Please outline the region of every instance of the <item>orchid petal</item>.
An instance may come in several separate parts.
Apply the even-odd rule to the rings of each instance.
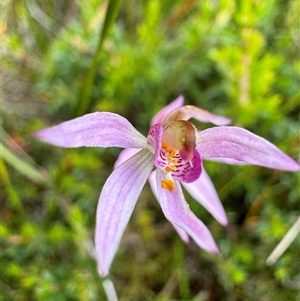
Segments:
[[[188,120],[191,118],[193,118],[201,122],[208,123],[212,123],[216,125],[226,125],[230,123],[231,123],[231,119],[218,115],[216,115],[205,110],[194,106],[188,105],[187,105],[175,109],[167,115],[164,121],[164,123],[168,121],[183,120]]]
[[[184,187],[192,197],[196,200],[211,213],[216,220],[221,224],[225,226],[229,223],[228,222],[225,211],[221,202],[218,196],[214,186],[210,178],[204,169],[202,169],[202,173],[198,180],[192,183],[186,184],[182,183]]]
[[[206,226],[192,213],[189,207],[184,198],[180,185],[176,180],[174,190],[171,192],[165,189],[160,188],[160,184],[164,177],[164,172],[158,169],[156,170],[157,176],[157,182],[159,201],[162,209],[167,219],[173,224],[181,228],[187,232],[195,241],[198,245],[209,252],[218,253],[218,248],[210,232]]]
[[[197,147],[203,159],[211,159],[216,158],[231,159],[247,163],[281,170],[296,171],[300,169],[300,165],[267,140],[239,127],[233,127],[225,126],[223,127],[216,127],[205,130],[198,133],[198,143]]]
[[[140,150],[136,149],[124,149],[119,155],[119,156],[116,162],[115,163],[114,168],[115,168],[137,153]],[[154,170],[150,175],[149,179],[149,183],[153,193],[156,199],[158,199],[158,194],[156,184],[156,174]],[[189,237],[186,232],[182,229],[174,225],[173,225],[178,234],[185,243],[188,243],[189,241]]]
[[[114,256],[116,252],[123,233],[132,213],[137,200],[146,181],[153,167],[153,154],[146,150],[142,150],[119,166],[115,169],[107,180],[102,190],[97,209],[96,221],[95,240],[96,255],[99,268],[99,272],[101,276],[106,276],[108,272]]]
[[[149,179],[149,183],[151,188],[154,195],[157,200],[159,199],[158,194],[156,180],[156,171],[153,171],[150,176]],[[177,226],[174,224],[172,224],[175,229],[180,237],[185,243],[189,243],[189,237],[187,233],[181,228]]]
[[[182,162],[177,166],[177,170],[171,172],[172,177],[176,180],[179,180],[184,183],[190,183],[196,181],[200,176],[202,172],[202,160],[199,153],[197,149],[194,152],[194,154],[193,159],[189,162]]]
[[[68,121],[64,122],[56,126],[46,128],[36,133],[35,136],[41,140],[57,146],[66,147],[79,147],[83,146],[92,147],[110,147],[135,148],[144,148],[146,145],[146,138],[135,129],[127,119],[117,114],[106,112],[96,112]]]
[[[151,126],[156,125],[154,124],[162,123],[165,117],[173,110],[183,105],[184,101],[184,97],[180,95],[179,97],[178,97],[172,102],[161,110],[152,118],[151,122]]]
[[[122,150],[119,155],[114,165],[114,169],[116,168],[124,162],[140,151],[140,149],[132,148],[129,148]]]
[[[224,158],[207,158],[205,159],[213,162],[222,163],[223,163],[231,165],[246,165],[247,163],[240,161],[232,159]]]
[[[148,133],[147,138],[147,143],[148,147],[151,151],[151,152],[156,154],[160,151],[161,145],[161,141],[163,133],[163,125],[161,124],[155,124],[155,125],[151,127]]]

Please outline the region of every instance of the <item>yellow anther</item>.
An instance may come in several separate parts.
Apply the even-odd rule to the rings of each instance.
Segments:
[[[162,148],[166,150],[167,151],[169,156],[174,156],[176,155],[178,151],[167,144],[163,143],[162,144]]]
[[[175,158],[178,153],[179,152],[175,149],[164,143],[162,143],[162,148],[166,151],[166,155],[168,164],[165,168],[164,170],[168,173],[172,171],[176,171],[177,169],[176,164],[178,163],[178,159]]]
[[[164,169],[164,170],[167,174],[167,178],[161,181],[161,187],[171,192],[172,192],[175,187],[175,183],[172,178],[170,173],[172,172],[176,172],[177,170],[177,166],[178,160],[176,156],[178,156],[178,151],[167,144],[166,143],[162,143],[162,148],[164,151],[164,155],[166,158],[166,165]]]
[[[168,166],[164,168],[164,172],[165,171],[168,173],[172,171],[172,169]]]
[[[165,172],[170,173],[172,171],[177,171],[177,167],[175,166],[166,166],[164,169]]]
[[[175,187],[175,182],[171,179],[165,179],[161,181],[161,187],[168,190],[168,191],[172,192]]]

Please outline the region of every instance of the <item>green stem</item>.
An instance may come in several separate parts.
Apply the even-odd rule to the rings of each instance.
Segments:
[[[74,117],[80,116],[86,113],[90,104],[90,101],[93,87],[100,58],[103,44],[105,39],[110,31],[111,28],[117,15],[117,13],[122,2],[122,0],[110,0],[108,6],[106,14],[104,23],[101,31],[100,32],[100,36],[98,45],[91,65],[84,82],[81,93],[79,93],[79,97],[77,101],[77,104],[75,108]]]
[[[3,158],[3,160],[14,168],[19,172],[34,182],[38,184],[41,184],[47,186],[49,185],[49,178],[40,171],[34,167],[29,163],[21,159],[12,152],[4,145],[0,142],[0,158]]]

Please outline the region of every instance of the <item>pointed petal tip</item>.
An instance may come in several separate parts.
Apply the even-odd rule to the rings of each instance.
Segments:
[[[217,221],[224,227],[226,227],[230,224],[229,223],[225,210],[224,209],[224,214],[219,214],[218,217]]]
[[[47,143],[53,145],[64,147],[62,144],[62,139],[59,138],[58,133],[53,132],[55,133],[53,135],[51,132],[51,127],[49,128],[45,128],[36,132],[32,134],[33,136],[34,137],[39,140]]]
[[[216,125],[221,126],[223,126],[228,125],[232,123],[232,119],[231,118],[223,117],[224,116],[220,117],[218,121],[216,121]]]
[[[214,250],[213,249],[211,253],[215,254],[219,254],[217,255],[221,254],[219,248],[216,246]]]
[[[176,230],[179,235],[181,239],[185,244],[189,244],[190,243],[190,239],[188,235],[187,236],[186,231],[184,235],[181,235],[177,229]],[[176,226],[174,225],[173,225],[174,227]]]
[[[225,163],[235,164],[239,163],[256,165],[285,171],[298,171],[300,168],[298,163],[293,159],[283,152],[273,144],[267,140],[261,137],[256,135],[245,129],[233,126],[221,126],[219,127],[210,128],[198,133],[198,142],[197,147],[203,159],[209,159],[213,160],[216,159]]]
[[[32,136],[38,139],[42,140],[43,136],[43,130],[43,129],[36,132],[33,133]]]
[[[219,249],[217,245],[215,244],[213,245],[209,245],[203,246],[205,245],[200,246],[204,251],[209,253],[219,255],[221,254]]]
[[[184,243],[189,244],[190,242],[189,236],[186,241],[185,239],[184,242]]]
[[[201,122],[206,123],[212,123],[219,126],[223,125],[227,125],[231,123],[232,121],[231,119],[224,116],[214,114],[210,112],[195,106],[191,105],[186,105],[174,109],[167,115],[164,121],[165,122],[173,120],[188,120],[191,118],[193,118]]]
[[[62,147],[65,147],[62,145],[59,145],[59,138],[56,135],[56,139],[53,139],[51,136],[51,131],[49,134],[48,128],[44,128],[44,129],[38,131],[32,134],[34,138],[35,138],[43,142],[47,143],[51,145],[56,146],[58,145]]]
[[[213,241],[214,242],[209,245],[208,244],[204,246],[203,244],[202,248],[205,250],[210,253],[216,254],[220,254],[220,251],[216,243]]]
[[[37,131],[37,132],[32,133],[32,136],[36,138],[39,138],[39,132],[41,131]]]
[[[281,164],[277,164],[275,167],[274,165],[274,169],[285,171],[296,172],[300,170],[300,166],[298,162],[288,155],[284,153],[280,150],[280,151],[282,154],[282,156],[284,156],[281,161],[283,163]]]
[[[175,103],[176,101],[178,105],[181,106],[183,105],[184,101],[184,96],[180,94],[173,102]]]
[[[294,162],[291,162],[290,167],[290,171],[296,172],[300,170],[300,166],[296,161],[292,161]]]
[[[101,268],[99,263],[98,262],[98,267],[97,271],[98,269],[98,274],[99,274],[101,278],[105,278],[107,275],[108,277],[109,271],[106,269]]]
[[[227,217],[225,215],[225,219],[219,219],[220,224],[225,227],[227,227],[229,225]]]
[[[208,252],[213,253],[219,253],[218,248],[209,230],[202,221],[198,219],[195,215],[190,209],[184,198],[179,182],[175,181],[176,185],[174,190],[171,194],[164,189],[158,189],[159,201],[163,212],[165,216],[170,222],[178,227],[182,228],[188,235],[192,237],[197,244],[202,248]],[[157,179],[157,187],[159,187],[162,179],[164,179],[164,172],[157,169],[156,173]]]

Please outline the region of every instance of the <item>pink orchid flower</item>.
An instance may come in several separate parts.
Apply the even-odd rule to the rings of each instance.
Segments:
[[[166,217],[174,226],[183,240],[188,241],[188,235],[192,237],[198,245],[207,251],[217,253],[218,248],[209,230],[191,211],[184,198],[180,183],[222,224],[226,225],[227,219],[223,208],[211,181],[202,166],[202,159],[206,159],[235,164],[253,164],[281,170],[296,171],[300,169],[299,164],[285,154],[268,141],[242,128],[231,126],[225,126],[230,120],[193,106],[182,106],[184,97],[179,97],[152,118],[152,125],[146,138],[133,127],[129,121],[117,114],[106,112],[99,112],[88,114],[83,116],[40,131],[35,134],[37,138],[51,144],[62,147],[119,147],[127,149],[121,154],[116,167],[107,180],[100,195],[97,209],[95,239],[96,256],[99,272],[102,277],[107,275],[124,231],[142,189],[148,178],[153,191]],[[187,121],[191,118],[204,122],[210,122],[219,126],[198,132],[191,122]]]

